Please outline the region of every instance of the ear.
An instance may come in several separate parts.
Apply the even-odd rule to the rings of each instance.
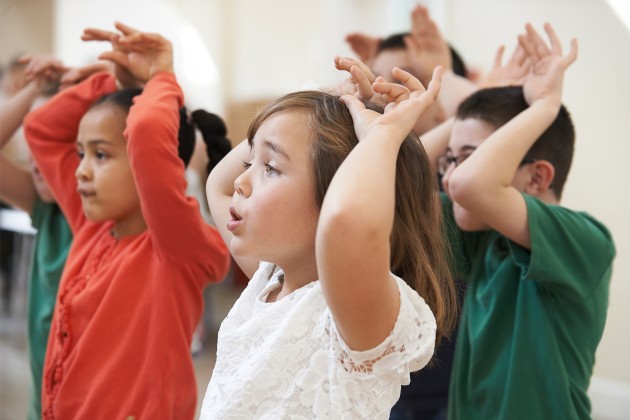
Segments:
[[[555,168],[549,161],[543,160],[538,160],[529,164],[530,166],[530,176],[525,187],[525,193],[534,196],[539,196],[549,191],[551,185],[555,176]]]

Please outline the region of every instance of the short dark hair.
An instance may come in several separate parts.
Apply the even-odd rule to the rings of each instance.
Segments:
[[[388,50],[405,49],[406,47],[403,39],[411,33],[405,32],[391,35],[381,40],[377,49],[377,53]],[[453,46],[449,44],[449,46],[451,53],[453,72],[462,77],[467,77],[467,68],[460,54],[455,50]]]
[[[569,113],[565,106],[561,105],[558,115],[553,122],[531,147],[527,153],[524,159],[540,159],[548,161],[554,166],[555,175],[551,185],[552,190],[558,199],[560,198],[572,163],[574,149],[575,133],[574,126]],[[529,107],[524,97],[522,86],[511,86],[482,89],[472,94],[460,104],[455,117],[460,120],[471,118],[481,120],[491,125],[497,129]]]

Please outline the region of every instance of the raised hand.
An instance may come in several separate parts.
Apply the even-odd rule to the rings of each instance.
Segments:
[[[405,38],[405,43],[409,56],[410,62],[414,70],[415,74],[420,75],[422,83],[428,84],[431,79],[429,77],[435,67],[440,66],[446,69],[452,69],[452,58],[450,49],[448,44],[442,36],[436,24],[430,17],[426,8],[422,6],[418,5],[412,10],[411,21],[412,27],[411,34]]]
[[[34,81],[40,90],[44,91],[49,84],[58,82],[67,68],[63,65],[61,61],[50,55],[25,55],[19,58],[19,62],[26,65],[25,70],[26,77],[29,82]]]
[[[335,89],[336,93],[343,95],[347,94],[352,95],[364,100],[378,100],[380,96],[375,97],[375,93],[372,86],[376,78],[367,65],[357,60],[351,58],[336,56],[334,59],[336,69],[348,72],[350,76],[343,80]],[[383,103],[380,105],[384,106],[387,104]]]
[[[103,52],[98,58],[112,61],[115,65],[117,78],[123,86],[127,87],[136,83],[145,83],[156,74],[162,71],[173,71],[173,59],[172,46],[170,42],[158,34],[141,32],[118,22],[114,25],[122,34],[90,28],[85,30],[82,39],[89,41],[108,41],[112,43],[112,51]]]
[[[380,41],[381,40],[377,37],[370,36],[362,33],[352,33],[346,36],[346,40],[362,62],[370,65],[377,53]]]
[[[563,79],[565,71],[577,58],[578,47],[575,39],[571,39],[571,49],[567,55],[563,55],[560,41],[551,25],[546,23],[544,27],[550,42],[549,47],[530,24],[526,24],[526,34],[519,36],[519,41],[532,63],[531,67],[525,79],[523,87],[525,99],[530,106],[537,101],[548,100],[557,105],[561,103]]]
[[[480,84],[479,88],[485,88],[511,86],[522,86],[533,62],[528,57],[527,52],[519,42],[508,61],[503,66],[502,59],[505,48],[503,45],[498,48],[493,65],[491,69]]]
[[[421,114],[434,103],[439,93],[443,71],[443,67],[436,67],[433,72],[433,76],[426,90],[421,82],[409,73],[396,67],[392,71],[392,76],[401,83],[390,83],[381,78],[374,82],[372,86],[374,91],[381,94],[383,99],[387,104],[384,115],[366,108],[364,103],[354,96],[350,95],[345,95],[341,98],[352,114],[357,136],[360,140],[374,134],[382,134],[384,138],[398,139],[401,143],[411,131]]]

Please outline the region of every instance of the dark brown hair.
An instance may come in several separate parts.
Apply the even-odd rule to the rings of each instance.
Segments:
[[[550,186],[557,199],[561,198],[563,190],[572,162],[575,138],[575,132],[571,117],[566,108],[562,105],[554,121],[536,141],[528,151],[524,159],[539,159],[548,161],[554,166],[555,174]],[[463,120],[469,118],[482,120],[497,129],[528,108],[521,85],[482,89],[472,94],[459,105],[456,115],[456,119]]]

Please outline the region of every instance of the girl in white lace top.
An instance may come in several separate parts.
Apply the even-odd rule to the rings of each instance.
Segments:
[[[202,405],[201,419],[387,418],[411,372],[421,369],[431,358],[436,339],[448,333],[456,316],[455,295],[442,242],[438,191],[434,171],[417,137],[410,132],[421,113],[436,100],[441,79],[441,68],[437,68],[427,91],[416,78],[399,69],[392,70],[400,85],[368,78],[355,66],[349,69],[358,92],[380,98],[388,103],[383,114],[352,95],[336,96],[315,90],[289,94],[268,105],[251,124],[247,139],[218,164],[208,179],[207,192],[212,215],[235,260],[251,280],[219,329],[216,365]]]

